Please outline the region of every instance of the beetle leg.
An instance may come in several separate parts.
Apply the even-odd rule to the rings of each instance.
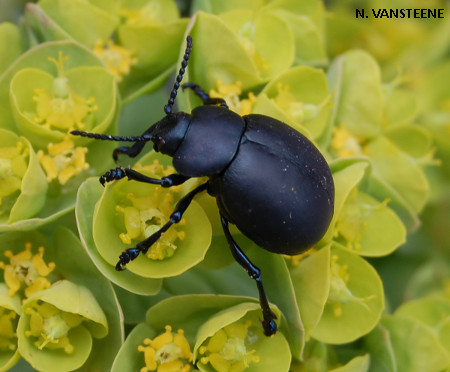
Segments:
[[[173,174],[163,177],[160,179],[149,177],[130,168],[118,167],[110,170],[100,177],[99,182],[104,186],[106,182],[110,182],[115,180],[119,180],[126,177],[130,180],[147,183],[159,185],[162,187],[167,188],[173,186],[179,185],[183,183],[190,178],[190,177],[179,174]]]
[[[262,308],[263,318],[262,323],[265,335],[270,336],[276,333],[277,329],[277,325],[275,321],[277,318],[275,314],[271,311],[262,281],[261,276],[261,270],[252,263],[234,240],[228,228],[228,221],[225,217],[221,215],[221,221],[223,229],[231,250],[231,252],[236,261],[245,269],[251,279],[255,279],[258,288],[261,310]]]
[[[138,257],[140,253],[145,254],[148,250],[161,236],[165,232],[174,224],[179,222],[195,196],[197,194],[207,189],[208,183],[204,183],[192,190],[179,200],[174,210],[170,216],[170,220],[165,224],[156,232],[146,239],[139,243],[134,248],[130,248],[126,250],[119,256],[119,260],[115,267],[117,271],[123,270],[125,265]]]
[[[124,154],[130,157],[134,157],[138,155],[142,150],[146,142],[153,140],[153,136],[151,134],[152,126],[147,131],[142,134],[142,136],[115,136],[111,135],[74,130],[69,133],[73,135],[84,137],[98,139],[96,140],[121,141],[134,142],[135,144],[130,147],[120,147],[116,148],[113,152],[113,159],[117,162],[119,154]]]
[[[127,146],[119,147],[114,149],[113,154],[113,158],[115,162],[117,162],[119,154],[123,154],[133,158],[135,157],[141,152],[145,145],[145,143],[139,142],[140,143],[135,143],[134,145],[129,147]]]
[[[133,158],[137,156],[142,150],[147,142],[136,142],[135,144],[129,147],[127,146],[119,147],[113,150],[113,158],[115,162],[117,162],[119,154],[123,154],[128,156],[129,157]],[[150,136],[151,138],[151,131],[154,127],[150,127],[149,129],[142,134],[141,138],[144,138]]]
[[[192,89],[195,94],[201,99],[204,105],[219,105],[223,107],[228,108],[227,104],[223,98],[212,98],[198,85],[194,83],[186,83],[182,85],[182,89],[184,90],[184,89],[188,88]]]

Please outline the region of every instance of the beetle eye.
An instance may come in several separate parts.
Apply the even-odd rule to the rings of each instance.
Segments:
[[[166,142],[161,136],[158,136],[157,140],[155,144],[157,147],[157,151],[159,151],[160,152],[164,146]]]

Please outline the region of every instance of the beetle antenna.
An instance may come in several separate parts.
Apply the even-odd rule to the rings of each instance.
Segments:
[[[177,76],[174,84],[173,89],[170,94],[170,97],[167,104],[163,107],[166,114],[171,114],[172,110],[177,93],[178,90],[187,66],[191,51],[192,51],[192,38],[189,34],[186,39],[187,44],[186,47],[182,62],[181,63],[181,67]]]
[[[153,139],[153,135],[145,134],[141,136],[115,136],[95,133],[91,133],[83,131],[81,131],[75,130],[70,132],[70,134],[79,136],[84,137],[93,138],[99,140],[104,140],[124,142],[145,142],[149,141]]]

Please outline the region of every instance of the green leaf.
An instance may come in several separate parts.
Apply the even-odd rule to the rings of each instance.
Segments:
[[[19,336],[19,350],[22,357],[34,368],[38,370],[44,370],[50,372],[60,372],[71,371],[80,367],[86,362],[92,347],[92,338],[90,332],[83,326],[79,326],[70,330],[68,336],[75,350],[72,354],[67,354],[63,352],[45,350],[40,352],[33,342],[34,338],[25,336],[25,332],[30,329],[30,317],[25,315],[20,317],[17,332]]]
[[[309,339],[310,332],[318,323],[322,315],[328,296],[330,284],[330,248],[329,245],[309,255],[300,261],[299,265],[290,269],[291,276],[297,301],[305,331],[305,339]]]
[[[125,76],[123,84],[120,85],[120,89],[122,96],[123,100],[123,104],[125,105],[146,94],[157,91],[161,87],[164,85],[175,69],[175,65],[172,65],[164,71],[157,76],[153,78],[140,78],[137,82],[129,81],[133,79]]]
[[[270,2],[267,6],[267,8],[277,8],[284,9],[294,14],[300,14],[309,17],[315,24],[318,29],[324,34],[325,18],[324,19],[325,12],[325,8],[323,2],[319,0],[275,0]]]
[[[77,220],[77,224],[81,241],[88,254],[99,271],[107,278],[116,284],[128,290],[132,290],[134,293],[147,295],[156,293],[160,290],[161,284],[161,279],[151,279],[139,277],[128,270],[117,275],[113,266],[102,258],[95,245],[93,238],[93,216],[96,203],[101,197],[103,190],[97,178],[89,178],[80,187],[78,192],[75,213]]]
[[[338,235],[335,240],[339,242],[354,252],[363,256],[383,256],[391,253],[402,244],[406,242],[406,230],[403,224],[397,215],[384,203],[380,203],[369,195],[362,192],[353,192],[347,199],[340,213],[337,221],[335,230]]]
[[[322,239],[323,242],[328,242],[333,238],[334,234],[335,225],[338,218],[344,205],[345,201],[350,193],[363,178],[368,164],[364,159],[340,159],[330,163],[330,167],[332,171],[335,188],[334,215],[326,234]]]
[[[262,11],[255,13],[250,10],[234,10],[221,14],[220,17],[236,36],[241,46],[249,56],[253,63],[257,72],[257,76],[266,81],[278,75],[290,67],[293,61],[294,55],[293,35],[286,22],[275,14]],[[272,53],[276,47],[277,53]]]
[[[306,343],[303,353],[301,362],[293,361],[291,368],[291,372],[327,371],[329,364],[330,352],[332,351],[330,347],[323,343],[313,339],[309,339]]]
[[[250,363],[246,371],[252,372],[261,371],[272,371],[276,370],[281,372],[289,370],[291,357],[288,343],[281,332],[277,332],[274,336],[268,337],[264,336],[259,325],[259,305],[254,303],[242,303],[223,310],[210,318],[202,324],[198,331],[194,348],[194,360],[198,361],[201,357],[198,349],[203,345],[207,345],[207,340],[223,328],[233,323],[251,321],[252,325],[249,331],[251,339],[250,350],[255,350],[254,355],[259,356],[260,360],[256,363]],[[197,362],[197,367],[202,371],[213,371],[210,365],[204,365],[200,362]]]
[[[88,357],[79,371],[84,372],[92,371],[92,369],[103,370],[109,370],[116,352],[123,341],[123,320],[117,299],[110,282],[100,274],[92,263],[88,255],[84,252],[79,239],[67,227],[59,226],[54,230],[51,244],[42,234],[35,230],[27,232],[8,232],[0,236],[0,246],[4,250],[9,249],[15,254],[23,251],[26,243],[31,243],[33,255],[38,252],[38,247],[44,247],[43,258],[46,263],[55,262],[55,270],[47,277],[51,282],[64,278],[81,287],[88,288],[91,295],[101,308],[106,318],[108,333],[105,337],[105,319],[101,316],[95,316],[99,310],[91,307],[88,302],[84,303],[78,308],[74,305],[80,298],[75,296],[63,304],[70,313],[88,309],[87,317],[92,319],[81,333],[79,343],[84,344],[84,337],[91,338],[91,333],[102,338],[92,340],[93,347],[87,353]],[[35,355],[37,350],[32,340],[24,342],[25,348]],[[52,302],[57,303],[59,295],[54,293]],[[65,354],[64,352],[53,351],[50,353]],[[60,297],[67,296],[64,289]],[[51,294],[46,294],[51,298]],[[99,322],[94,321],[96,318]]]
[[[437,337],[444,350],[447,350],[447,358],[450,366],[450,301],[447,297],[441,296],[428,296],[409,301],[403,304],[396,310],[395,315],[414,318],[422,322],[429,327]]]
[[[179,11],[176,2],[173,0],[121,0],[122,13],[126,16],[128,11],[140,12],[140,14],[135,17],[132,22],[127,22],[130,24],[154,25],[159,24],[165,24],[176,21],[179,17]]]
[[[397,192],[399,197],[413,209],[417,213],[422,210],[428,199],[430,191],[428,182],[424,173],[415,160],[398,149],[392,142],[385,138],[381,137],[367,144],[366,151],[372,162],[373,170],[373,175],[389,185]]]
[[[60,142],[67,134],[67,130],[47,128],[33,120],[33,116],[36,116],[36,104],[33,100],[33,89],[44,89],[47,94],[52,95],[52,88],[55,76],[34,68],[25,68],[16,73],[12,79],[10,93],[13,112],[18,127],[37,147],[44,147],[50,142]],[[88,117],[84,118],[87,122],[85,130],[103,133],[111,124],[116,112],[116,95],[117,91],[115,81],[112,75],[103,67],[80,66],[64,72],[64,76],[68,79],[69,85],[72,91],[86,99],[94,97],[98,110],[93,114],[93,118],[88,121]],[[49,49],[49,57],[53,54]]]
[[[411,125],[401,125],[386,132],[386,136],[402,151],[415,158],[423,158],[430,153],[433,141],[430,133],[425,128]]]
[[[32,19],[34,26],[42,35],[45,41],[51,41],[61,39],[61,33],[53,31],[52,28],[59,28],[72,38],[91,49],[99,39],[108,39],[119,23],[119,16],[113,12],[108,12],[98,7],[90,1],[74,0],[68,3],[63,0],[40,0],[37,6],[43,10],[43,13],[34,7],[28,8],[28,18]],[[80,21],[82,18],[84,27],[80,27]],[[46,27],[49,23],[51,27]]]
[[[153,76],[155,76],[162,72],[175,63],[182,43],[184,41],[183,36],[187,23],[185,19],[179,19],[167,24],[161,24],[160,26],[130,25],[121,25],[118,30],[118,35],[122,45],[129,50],[133,50],[138,59],[138,63],[135,68],[138,69],[150,69]]]
[[[11,108],[9,96],[11,81],[16,74],[27,73],[27,71],[39,71],[38,76],[48,80],[48,76],[54,76],[56,68],[54,64],[48,60],[49,56],[56,57],[60,51],[63,56],[70,56],[69,60],[64,63],[64,67],[73,83],[78,89],[78,83],[83,85],[85,94],[89,96],[95,92],[99,95],[98,101],[102,106],[98,108],[102,116],[97,118],[103,123],[95,123],[101,129],[109,125],[112,132],[116,121],[119,100],[114,80],[102,65],[98,58],[84,48],[70,41],[45,43],[30,50],[15,61],[13,65],[0,77],[0,126],[4,128],[9,128],[14,131],[18,131]],[[75,203],[76,189],[81,181],[85,178],[88,173],[84,172],[77,177],[70,180],[62,189],[57,185],[51,185],[43,209],[32,219],[18,221],[9,227],[10,230],[28,230],[45,224],[52,221],[73,209]],[[105,165],[105,161],[100,158],[97,151],[106,151],[113,148],[115,144],[88,141],[74,137],[75,141],[85,144],[91,143],[87,157],[92,173]],[[41,133],[36,134],[33,126],[27,126],[25,130],[29,130],[27,137],[39,142],[45,147],[49,141],[39,137]],[[30,86],[25,78],[22,82],[31,89],[24,94],[31,100],[24,99],[24,105],[32,105],[32,90],[35,86]],[[85,72],[92,78],[99,79],[100,84],[82,84],[87,80],[80,78]],[[110,89],[106,95],[102,87],[109,85]],[[35,188],[34,183],[28,183],[29,187]],[[107,163],[113,163],[110,159]]]
[[[311,67],[303,66],[298,66],[287,70],[267,84],[261,92],[265,93],[271,101],[279,107],[289,119],[297,124],[296,126],[304,126],[311,134],[311,138],[317,138],[322,134],[329,119],[330,109],[328,106],[323,104],[327,102],[329,96],[327,80],[323,71]]]
[[[256,101],[252,108],[252,113],[265,115],[273,118],[285,123],[289,125],[304,135],[309,139],[313,138],[312,137],[310,132],[302,125],[297,122],[284,110],[280,106],[275,103],[273,99],[269,98],[265,92],[261,92],[257,97]]]
[[[225,2],[221,1],[209,0],[193,0],[191,8],[191,13],[193,14],[198,11],[202,11],[218,15],[225,12],[238,9],[245,9],[256,10],[264,4],[265,0],[229,0]]]
[[[448,356],[445,350],[439,343],[437,338],[428,327],[419,321],[412,318],[394,315],[396,316],[386,316],[381,320],[381,324],[385,331],[382,333],[376,331],[371,333],[367,338],[366,343],[369,352],[374,355],[374,358],[378,359],[378,363],[390,366],[386,371],[407,372],[416,372],[422,371],[437,372],[448,368],[449,364]]]
[[[275,9],[274,12],[276,14],[286,21],[293,33],[295,42],[295,64],[304,64],[314,66],[324,66],[328,61],[326,53],[324,40],[321,30],[319,30],[314,20],[309,17],[294,11],[287,11],[282,8],[280,9]],[[274,7],[276,6],[278,2],[273,2]],[[316,13],[316,19],[320,18]]]
[[[291,347],[291,352],[295,358],[300,359],[304,341],[304,332],[292,282],[285,261],[283,257],[266,251],[249,242],[248,238],[232,233],[240,247],[244,248],[246,254],[250,259],[261,271],[266,294],[270,303],[278,306],[285,316],[277,322],[280,332],[284,333]],[[256,296],[258,292],[254,280],[249,279],[243,268],[235,262],[227,267],[217,270],[208,270],[201,267],[196,267],[180,276],[165,279],[164,288],[170,295],[182,295],[190,293],[217,293],[244,296]],[[227,248],[227,242],[223,241],[221,248],[228,254],[226,258],[228,262],[232,256]]]
[[[98,250],[104,260],[115,266],[117,262],[117,258],[125,249],[129,248],[120,238],[120,234],[127,232],[123,223],[125,218],[121,212],[117,212],[116,205],[123,206],[131,201],[126,197],[132,192],[137,201],[140,198],[146,199],[149,206],[136,213],[144,215],[147,211],[159,219],[168,221],[175,205],[173,202],[170,212],[163,210],[161,204],[165,194],[160,197],[156,190],[161,188],[155,185],[123,180],[107,186],[97,206],[93,217],[94,223],[93,228],[94,240]],[[160,260],[154,260],[142,255],[126,267],[133,273],[146,278],[163,278],[178,275],[200,262],[204,257],[211,241],[211,227],[205,213],[194,200],[182,217],[186,220],[186,225],[173,225],[166,234],[172,230],[176,232],[179,229],[184,232],[185,238],[173,241],[176,247],[173,256]],[[143,165],[152,164],[154,159],[160,159],[161,163],[170,161],[167,157],[150,153],[139,162]],[[176,194],[172,194],[176,199],[180,199]],[[163,191],[164,194],[172,191]],[[123,273],[115,273],[120,276]],[[157,224],[152,226],[156,228]]]
[[[257,300],[251,297],[208,294],[198,295],[191,294],[187,295],[173,296],[159,302],[150,308],[146,314],[146,323],[150,325],[152,329],[159,331],[163,331],[166,324],[171,325],[173,329],[183,329],[188,340],[193,341],[196,339],[198,330],[210,317],[224,309],[232,307],[242,303],[248,303],[253,302],[255,306],[259,306]],[[272,307],[273,311],[278,309]]]
[[[383,104],[383,94],[381,84],[380,70],[375,60],[367,53],[363,51],[355,50],[347,52],[336,59],[330,67],[328,74],[331,91],[335,93],[333,101],[336,113],[334,121],[335,125],[339,124],[343,124],[356,136],[362,138],[369,138],[373,137],[379,133],[381,124]]]
[[[240,80],[244,91],[261,83],[262,79],[258,76],[258,72],[254,62],[239,41],[237,36],[219,17],[209,14],[203,12],[199,12],[194,16],[193,21],[192,28],[187,31],[192,36],[193,42],[193,46],[188,68],[184,77],[185,81],[192,81],[197,83],[207,92],[216,88],[217,81],[221,80],[223,84],[233,84]],[[220,44],[220,48],[216,47]]]
[[[0,128],[0,147],[7,148],[11,147],[16,148],[17,144],[22,144],[28,153],[28,161],[27,168],[21,180],[20,191],[8,214],[3,213],[0,219],[0,231],[6,231],[15,229],[15,224],[21,221],[34,216],[40,211],[44,204],[46,199],[47,184],[44,172],[42,170],[36,155],[29,141],[24,137],[20,137],[9,131]],[[2,171],[7,172],[7,166]]]
[[[390,127],[394,127],[400,125],[404,125],[410,123],[417,115],[419,111],[419,106],[417,101],[411,92],[403,89],[393,89],[392,92],[386,94],[386,98],[385,102],[384,112],[386,124]]]
[[[21,315],[22,311],[21,303],[20,299],[18,295],[12,295],[12,296],[8,294],[9,289],[6,285],[5,283],[1,282],[0,285],[0,307],[10,310],[13,310],[16,314]]]
[[[286,318],[286,325],[281,324],[281,330],[286,336],[291,347],[292,354],[295,358],[300,359],[304,344],[305,333],[301,318],[297,301],[295,296],[296,294],[285,260],[281,255],[269,252],[254,244],[250,244],[246,237],[247,244],[239,244],[242,246],[250,248],[245,250],[245,252],[252,262],[260,268],[263,282],[270,302],[274,304],[279,308]]]
[[[0,127],[17,131],[13,115],[10,104],[10,87],[11,81],[15,74],[23,69],[32,68],[49,74],[55,76],[56,66],[48,60],[48,57],[57,57],[59,51],[64,56],[69,56],[69,58],[64,64],[64,70],[69,71],[75,67],[88,66],[92,67],[97,66],[103,67],[106,74],[108,74],[101,61],[92,53],[78,44],[72,41],[61,41],[57,42],[50,42],[41,44],[29,50],[20,56],[0,78]],[[116,89],[110,90],[106,93],[93,82],[89,82],[88,86],[92,89],[102,92],[101,97],[116,96]],[[32,92],[27,93],[31,99]],[[113,104],[116,105],[117,99],[115,98]]]
[[[9,316],[4,313],[4,308],[8,313],[11,311],[16,314],[17,318],[22,312],[21,302],[20,298],[17,294],[13,296],[8,295],[9,288],[4,283],[0,283],[0,308],[1,318]],[[0,352],[0,371],[6,371],[16,364],[20,357],[20,355],[17,348],[8,350],[7,347],[7,343],[9,338],[6,330],[2,330],[2,349]],[[11,324],[14,328],[18,320],[11,319]],[[6,322],[2,320],[2,324],[6,329]],[[13,344],[16,339],[15,337],[10,340]]]
[[[199,265],[200,267],[210,269],[219,269],[231,264],[234,260],[228,248],[228,243],[224,234],[220,219],[220,214],[217,205],[216,199],[205,192],[204,194],[197,195],[196,200],[205,212],[212,227],[212,239],[204,260]],[[238,236],[243,234],[232,225],[230,227],[234,237]]]
[[[142,344],[145,338],[153,339],[156,335],[156,331],[151,328],[150,326],[145,323],[141,323],[134,327],[131,331],[117,354],[110,372],[133,372],[138,371],[145,366],[144,355],[143,353],[138,351],[138,346]]]
[[[18,27],[14,24],[8,22],[4,22],[0,24],[0,75],[10,66],[13,61],[21,55],[24,50],[24,45],[20,31]]]
[[[370,194],[379,200],[389,200],[389,205],[401,219],[405,225],[408,232],[414,232],[421,224],[418,214],[413,208],[413,207],[406,202],[402,194],[384,180],[374,174],[370,181],[370,186],[368,190]]]
[[[184,48],[184,34],[187,24],[187,19],[178,19],[169,23],[165,23],[158,25],[121,25],[118,30],[118,37],[122,46],[128,50],[133,51],[133,56],[137,58],[137,64],[132,67],[129,75],[123,76],[123,80],[119,86],[125,103],[127,103],[139,96],[151,92],[155,90],[164,84],[177,66],[175,64],[177,60],[180,48]]]
[[[396,358],[389,331],[382,323],[379,323],[368,335],[364,337],[364,348],[370,353],[371,361],[371,371],[390,372],[398,372]]]
[[[29,3],[25,9],[24,19],[26,20],[29,33],[33,36],[33,41],[37,44],[38,42],[45,41],[69,40],[72,38],[62,27],[49,17],[43,9],[38,5],[34,3]]]
[[[430,294],[440,294],[445,293],[445,289],[447,284],[447,278],[450,278],[450,264],[447,259],[437,253],[433,258],[419,266],[412,276],[408,279],[408,284],[405,290],[405,299],[413,299],[426,296]]]
[[[344,366],[332,369],[330,372],[365,372],[369,371],[370,361],[370,356],[371,355],[367,354],[363,356],[359,356],[354,358],[346,364]]]
[[[105,337],[108,332],[108,326],[105,314],[92,294],[86,287],[75,284],[67,280],[62,280],[55,283],[48,289],[37,293],[27,299],[27,303],[38,301],[42,301],[53,305],[62,311],[69,312],[80,315],[93,324],[87,323],[89,329],[94,337],[99,338]],[[26,304],[23,309],[27,309]]]
[[[384,296],[382,282],[379,276],[373,267],[358,255],[344,250],[333,244],[331,250],[331,282],[329,298],[317,327],[310,331],[310,336],[325,343],[338,344],[351,342],[371,331],[379,321],[384,307]]]
[[[80,239],[65,227],[61,227],[56,229],[53,235],[54,248],[48,250],[49,255],[56,263],[56,269],[68,279],[89,289],[101,307],[105,315],[108,326],[108,334],[102,338],[93,340],[93,347],[86,363],[80,370],[80,372],[88,372],[93,369],[104,370],[109,370],[116,352],[119,348],[123,341],[124,336],[123,325],[123,316],[114,290],[109,280],[102,275],[96,268],[88,255],[84,252]],[[89,327],[90,331],[101,336],[102,332],[104,333],[104,326],[98,323],[92,323]]]
[[[424,79],[420,81],[420,85],[418,91],[420,102],[428,113],[438,111],[444,111],[445,103],[450,94],[450,86],[445,82],[450,73],[450,61],[445,60],[429,69]]]

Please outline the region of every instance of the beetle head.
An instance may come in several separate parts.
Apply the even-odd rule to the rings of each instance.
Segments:
[[[190,122],[190,115],[183,112],[176,113],[169,113],[162,119],[153,125],[150,131],[154,145],[154,150],[170,156],[173,156],[175,152],[183,140]]]

